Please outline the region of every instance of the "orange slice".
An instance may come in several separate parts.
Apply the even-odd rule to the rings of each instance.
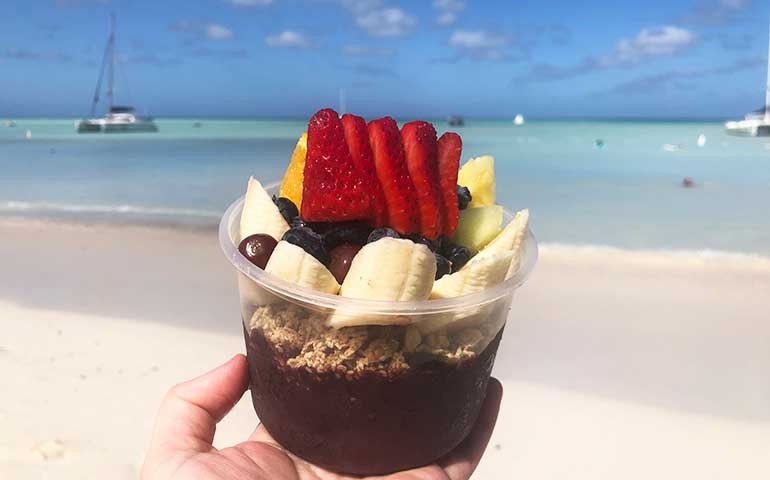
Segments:
[[[298,209],[301,208],[303,185],[304,168],[307,151],[307,133],[303,133],[299,139],[293,152],[290,163],[285,173],[280,189],[279,196],[288,198],[296,205]]]

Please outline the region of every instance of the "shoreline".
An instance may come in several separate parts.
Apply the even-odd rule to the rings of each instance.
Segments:
[[[544,245],[532,276],[515,296],[493,372],[503,383],[505,392],[497,426],[477,478],[681,478],[685,477],[765,479],[770,463],[762,454],[770,442],[770,321],[770,271],[765,263],[740,258],[680,255]],[[158,404],[169,386],[213,368],[244,348],[235,272],[220,251],[215,231],[120,225],[102,225],[0,220],[0,323],[4,326],[0,346],[0,372],[8,392],[0,406],[0,477],[21,479],[136,478]],[[218,428],[214,445],[221,447],[244,439],[258,423],[248,393]]]
[[[538,241],[539,253],[566,260],[569,257],[596,260],[602,257],[640,266],[647,264],[651,267],[659,266],[659,262],[683,263],[694,267],[708,265],[718,266],[729,263],[757,270],[770,270],[770,255],[750,251],[724,250],[705,247],[683,248],[660,248],[638,249],[599,243],[572,243],[556,241],[544,242]],[[204,215],[191,215],[193,221],[173,220],[164,219],[165,214],[159,214],[157,220],[145,218],[133,218],[115,219],[114,212],[104,210],[104,216],[110,218],[86,217],[79,215],[68,216],[56,215],[44,216],[0,215],[0,228],[34,226],[58,228],[80,228],[115,229],[127,228],[152,231],[185,232],[205,235],[218,232],[219,219],[223,213],[208,212]]]

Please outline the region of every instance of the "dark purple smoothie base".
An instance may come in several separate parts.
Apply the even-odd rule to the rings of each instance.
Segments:
[[[301,352],[279,341],[271,341],[270,329],[252,324],[252,328],[244,329],[249,366],[253,404],[259,418],[278,443],[296,455],[312,463],[337,472],[368,475],[383,474],[425,465],[437,460],[457,446],[469,433],[479,413],[502,333],[501,328],[480,352],[461,356],[454,363],[430,353],[397,351],[398,362],[358,364],[355,368],[354,359],[331,368],[323,366],[298,365],[296,359]],[[370,327],[378,336],[383,332],[403,327]],[[372,334],[367,334],[370,338],[359,345],[359,351],[372,342]],[[335,348],[327,347],[324,351],[335,356]]]

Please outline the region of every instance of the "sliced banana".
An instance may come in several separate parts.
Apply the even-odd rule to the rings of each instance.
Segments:
[[[514,253],[510,251],[495,251],[487,254],[475,262],[469,263],[457,272],[442,277],[434,283],[430,297],[435,299],[456,297],[477,292],[496,285],[504,280],[511,264]]]
[[[515,274],[518,270],[520,265],[522,249],[521,248],[527,235],[528,229],[529,211],[527,209],[517,212],[511,222],[481,251],[470,260],[461,270],[472,267],[474,263],[483,261],[487,256],[504,251],[509,251],[513,252],[513,257],[507,273],[505,279],[509,278]]]
[[[340,290],[340,295],[346,297],[388,301],[427,300],[432,288],[436,272],[436,260],[432,252],[424,245],[415,243],[409,240],[386,237],[364,246],[354,258]]]
[[[248,183],[247,191],[241,216],[240,229],[241,240],[251,235],[260,233],[271,235],[275,240],[280,240],[285,232],[289,229],[289,226],[272,200],[259,181],[250,176]]]
[[[429,297],[433,286],[436,272],[436,262],[434,254],[424,245],[415,243],[409,240],[386,237],[364,246],[354,258],[340,290],[340,295],[345,297],[387,301],[402,301],[425,300]],[[357,311],[352,307],[337,310],[328,320],[328,324],[335,328],[358,325],[403,325],[411,323],[412,319],[402,315],[373,315]]]
[[[314,257],[306,252],[299,246],[281,240],[275,248],[266,266],[265,271],[282,279],[302,287],[330,294],[337,294],[340,286],[330,271]]]

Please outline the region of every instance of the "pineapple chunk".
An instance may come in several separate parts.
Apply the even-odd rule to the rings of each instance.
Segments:
[[[495,195],[496,184],[494,168],[494,157],[487,155],[469,159],[458,172],[458,185],[467,187],[470,191],[472,199],[469,208],[488,206],[494,205],[496,200]]]
[[[465,246],[474,254],[482,249],[500,233],[503,219],[503,207],[496,205],[466,209],[460,212],[458,227],[452,239],[454,243]]]

